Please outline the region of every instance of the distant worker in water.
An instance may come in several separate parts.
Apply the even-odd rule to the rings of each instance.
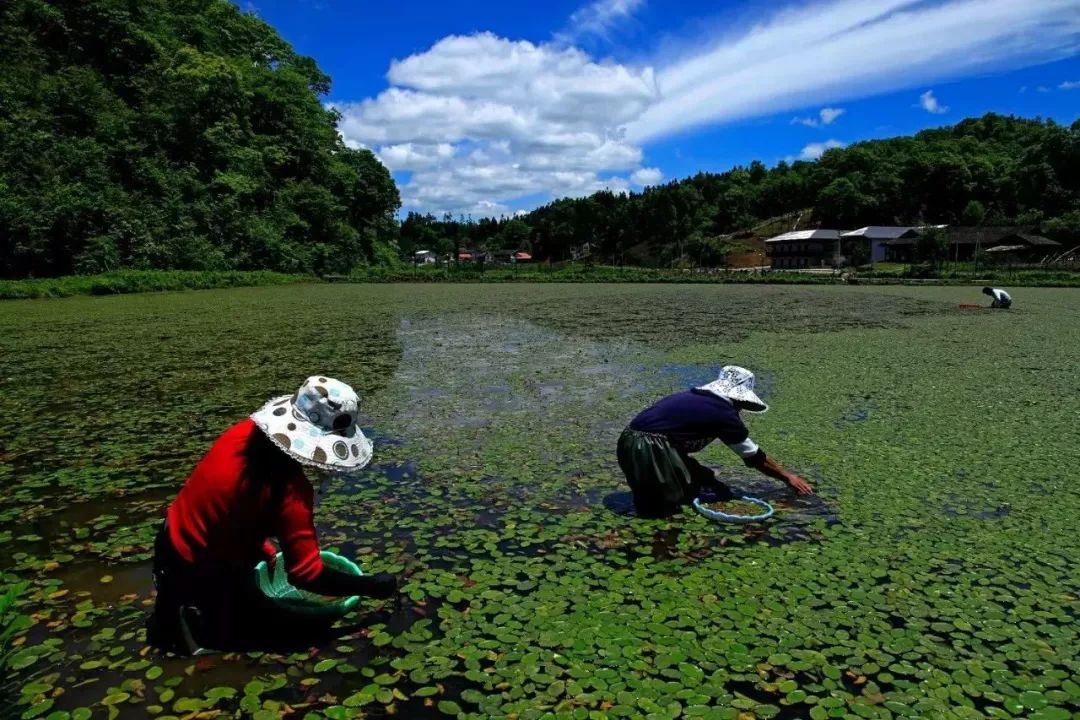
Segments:
[[[252,636],[268,636],[289,628],[266,620],[274,613],[255,583],[254,565],[265,558],[273,566],[278,552],[268,538],[275,537],[281,547],[287,577],[293,586],[318,594],[337,597],[360,595],[384,599],[396,593],[396,579],[391,575],[354,576],[323,565],[313,520],[314,488],[304,474],[303,465],[338,473],[356,471],[369,463],[373,447],[357,425],[359,398],[350,386],[329,377],[315,376],[308,378],[295,394],[274,398],[255,413],[223,432],[196,467],[169,508],[156,540],[153,573],[157,594],[155,611],[148,625],[148,642],[168,650],[194,652],[199,647],[223,649],[249,644]]]
[[[717,380],[704,386],[665,397],[635,417],[619,438],[617,449],[618,460],[633,494],[637,513],[644,517],[661,517],[671,514],[697,497],[702,489],[712,490],[722,499],[732,499],[731,490],[717,480],[713,472],[690,456],[718,438],[740,456],[746,465],[787,484],[800,494],[813,494],[813,489],[805,480],[788,471],[764,453],[749,437],[749,433],[740,417],[740,411],[760,413],[769,409],[754,391],[755,377],[749,370],[735,366],[725,366],[721,371]]]
[[[991,308],[995,308],[1006,309],[1010,307],[1012,302],[1012,298],[1005,290],[988,287],[983,287],[982,293],[992,297]]]

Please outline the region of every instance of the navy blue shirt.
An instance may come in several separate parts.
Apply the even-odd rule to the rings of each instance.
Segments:
[[[707,391],[694,389],[665,397],[643,411],[630,422],[630,429],[664,435],[675,445],[688,452],[700,450],[716,438],[729,445],[736,445],[747,440],[749,433],[732,403]]]

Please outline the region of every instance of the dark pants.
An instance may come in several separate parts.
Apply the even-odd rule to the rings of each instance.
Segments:
[[[639,516],[651,518],[669,516],[694,500],[704,488],[712,489],[722,500],[731,497],[730,490],[716,479],[713,471],[704,466],[684,451],[676,447],[663,435],[638,431],[627,428],[620,436],[617,448],[618,462],[633,493],[635,506]]]
[[[189,646],[192,639],[199,648],[229,649],[245,646],[254,634],[268,603],[255,583],[253,569],[220,567],[198,567],[188,562],[176,552],[164,523],[155,538],[153,574],[157,594],[154,612],[148,626],[148,641],[163,649],[183,653],[195,650]],[[185,638],[184,620],[191,639]]]
[[[199,648],[219,650],[294,652],[327,642],[340,634],[333,631],[334,619],[300,614],[271,603],[256,584],[254,568],[197,566],[185,560],[175,551],[164,523],[156,536],[153,566],[153,574],[157,595],[154,611],[147,624],[148,643],[166,651],[188,654]]]

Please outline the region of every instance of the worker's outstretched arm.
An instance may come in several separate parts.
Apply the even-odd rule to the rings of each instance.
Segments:
[[[356,576],[339,571],[324,565],[320,573],[313,580],[297,582],[297,586],[306,591],[329,596],[340,597],[356,595],[379,599],[392,597],[397,592],[397,581],[393,575],[382,573],[374,575]]]
[[[785,483],[800,494],[813,494],[813,487],[799,476],[789,471],[773,459],[766,456],[764,452],[759,449],[755,456],[746,460],[747,465],[772,478]]]

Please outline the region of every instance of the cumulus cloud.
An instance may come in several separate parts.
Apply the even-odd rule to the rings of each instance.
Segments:
[[[815,128],[831,124],[839,117],[846,112],[844,108],[833,108],[827,107],[820,110],[817,117],[797,117],[792,119],[791,124],[801,124],[806,126]]]
[[[663,174],[658,168],[653,167],[649,168],[642,168],[635,171],[631,174],[630,179],[633,184],[639,186],[650,186],[657,185],[663,178]]]
[[[618,177],[600,178],[602,173],[635,171],[644,157],[640,146],[626,142],[620,129],[658,98],[652,70],[596,61],[579,49],[504,39],[486,32],[479,35],[446,37],[428,50],[393,63],[387,75],[392,86],[374,98],[334,106],[343,116],[338,127],[348,143],[371,146],[391,170],[412,172],[402,188],[404,206],[414,209],[459,212],[503,211],[507,201],[531,195],[580,195],[606,188],[624,190],[630,181]]]
[[[938,3],[915,0],[835,0],[784,8],[750,26],[678,56],[656,71],[662,98],[628,126],[628,140],[643,142],[700,126],[786,111],[817,102],[840,102],[990,70],[1026,66],[1074,55],[1080,47],[1080,19],[1075,0],[947,0]]]
[[[941,104],[934,94],[932,90],[928,90],[920,95],[919,102],[919,106],[931,114],[942,114],[948,111],[949,107]]]
[[[413,171],[437,165],[453,157],[455,149],[451,143],[420,144],[408,142],[399,144],[381,146],[378,152],[379,159],[392,171]]]
[[[844,143],[835,139],[831,139],[824,142],[816,143],[810,143],[803,147],[798,159],[807,161],[818,160],[827,150],[831,149],[844,147]]]
[[[1067,90],[1080,89],[1080,81],[1063,81],[1058,87],[1059,90]]]

